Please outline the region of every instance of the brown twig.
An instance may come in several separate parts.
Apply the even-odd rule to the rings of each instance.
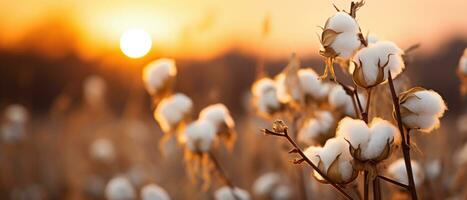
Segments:
[[[291,152],[292,153],[298,153],[301,157],[300,162],[296,162],[299,163],[303,161],[304,161],[308,163],[322,178],[330,184],[336,189],[347,199],[352,200],[353,198],[349,195],[338,185],[330,180],[330,178],[325,174],[314,164],[312,162],[304,153],[296,143],[289,135],[287,129],[288,128],[284,129],[283,133],[279,133],[266,129],[262,129],[263,133],[276,136],[285,137],[288,141],[294,148]]]
[[[388,73],[388,80],[393,102],[394,107],[396,115],[396,118],[399,130],[401,135],[402,145],[402,150],[408,178],[409,182],[409,186],[408,188],[410,192],[411,196],[413,200],[417,200],[418,199],[416,191],[416,189],[414,181],[412,168],[410,156],[410,144],[408,144],[405,136],[404,131],[400,109],[399,100],[398,96],[396,94],[392,78],[391,72],[389,70]]]
[[[218,161],[214,155],[210,150],[209,153],[209,157],[214,164],[216,168],[216,169],[219,173],[219,174],[223,180],[228,186],[230,189],[232,194],[236,200],[241,200],[235,192],[235,187],[233,183],[228,177]]]
[[[409,187],[409,186],[394,180],[384,176],[380,175],[378,175],[377,178],[379,178],[385,181],[398,186],[403,188],[408,189]]]
[[[339,81],[336,82],[343,87],[347,95],[352,99],[352,103],[356,114],[358,118],[361,118],[361,112],[362,114],[361,108],[357,106],[357,104],[356,99],[354,95],[356,94],[355,89],[351,87],[346,85]]]
[[[368,171],[364,171],[364,200],[368,200],[369,198],[369,186],[368,173],[369,173]]]

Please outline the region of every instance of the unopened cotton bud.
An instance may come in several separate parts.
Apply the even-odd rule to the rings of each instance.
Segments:
[[[162,188],[155,184],[148,184],[141,189],[141,199],[144,200],[170,200],[170,197],[166,191]]]
[[[339,122],[336,135],[343,138],[350,143],[350,154],[356,159],[363,162],[370,160],[374,162],[378,162],[388,158],[393,149],[400,144],[400,134],[397,128],[389,122],[380,118],[374,118],[368,126],[363,120],[346,117]]]
[[[154,113],[154,117],[161,127],[162,130],[166,133],[173,131],[178,128],[179,125],[186,119],[190,117],[190,113],[193,107],[193,103],[191,99],[187,96],[181,93],[176,94],[171,96],[163,99],[158,105]]]
[[[325,145],[321,147],[312,146],[307,148],[304,153],[311,161],[314,164],[319,168],[321,172],[325,174],[329,179],[335,183],[340,184],[346,184],[354,180],[357,176],[357,170],[352,166],[353,159],[349,151],[349,145],[343,138],[339,137],[335,137],[330,139],[326,141]],[[324,181],[322,177],[316,172],[312,173],[318,181]]]
[[[234,188],[233,190],[229,187],[226,186],[222,187],[215,192],[214,196],[216,200],[250,200],[250,196],[248,192],[239,188]]]
[[[98,161],[105,163],[109,163],[115,160],[115,151],[113,143],[108,139],[104,138],[100,138],[93,141],[90,147],[90,153],[92,158]]]
[[[280,120],[275,120],[273,123],[272,128],[275,132],[280,133],[281,133],[285,132],[288,128],[284,121]]]
[[[280,111],[283,107],[282,103],[278,100],[276,84],[272,79],[268,78],[263,78],[258,80],[254,83],[252,87],[252,91],[254,98],[254,104],[256,108],[259,113],[265,116],[270,116]]]
[[[314,118],[307,119],[302,127],[299,132],[298,137],[298,141],[307,144],[323,144],[328,138],[332,137],[331,133],[333,126],[335,129],[335,121],[334,117],[331,112],[327,111],[317,111]]]
[[[333,109],[337,110],[346,115],[352,117],[357,117],[356,107],[354,107],[359,105],[355,98],[356,105],[354,106],[353,102],[352,98],[354,98],[353,96],[349,96],[341,85],[335,85],[331,90],[329,94],[328,99],[329,103]],[[366,96],[361,93],[358,93],[359,100],[363,107],[367,106],[366,105]]]
[[[131,184],[129,180],[124,177],[118,176],[120,177],[115,177],[110,180],[107,185],[105,191],[106,198],[110,200],[131,200],[136,198],[135,190]]]
[[[93,75],[86,78],[83,84],[83,92],[84,98],[87,103],[92,106],[100,106],[103,102],[105,98],[106,86],[107,88],[105,80],[101,77],[96,75]]]
[[[402,121],[405,127],[413,129],[418,129],[423,132],[430,132],[435,129],[439,127],[440,123],[440,119],[444,114],[447,109],[447,107],[443,99],[439,94],[432,90],[427,90],[420,87],[416,87],[411,89],[400,94],[399,97],[400,106]]]
[[[200,153],[208,152],[210,149],[215,139],[216,133],[216,129],[212,122],[205,120],[197,120],[197,121],[190,123],[185,129],[184,136],[186,140],[186,145],[189,151]]]
[[[355,68],[353,72],[353,79],[356,84],[361,87],[366,88],[370,88],[385,82],[388,77],[388,72],[390,71],[393,79],[397,77],[401,73],[405,67],[404,61],[402,57],[404,53],[395,43],[387,41],[380,41],[368,45],[368,47],[363,48],[358,51],[353,58],[353,61],[355,65]]]
[[[391,177],[392,177],[397,181],[403,184],[408,185],[408,180],[406,168],[405,163],[403,158],[401,158],[389,165],[388,170],[387,170]],[[412,160],[411,163],[414,181],[416,187],[420,186],[423,183],[424,179],[424,174],[422,169],[417,162]]]
[[[148,64],[143,70],[143,76],[142,78],[144,82],[146,89],[148,93],[154,96],[160,95],[164,96],[170,93],[175,77],[177,73],[176,65],[174,60],[166,58],[162,58],[154,61]]]
[[[360,38],[359,40],[360,29],[358,24],[354,18],[345,12],[338,12],[327,20],[322,33],[321,38],[322,49],[320,52],[321,55],[332,58],[336,57],[340,57],[344,59],[349,59],[361,45]]]

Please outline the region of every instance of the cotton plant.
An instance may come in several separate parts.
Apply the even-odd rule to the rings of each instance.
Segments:
[[[113,178],[107,183],[105,190],[105,195],[106,199],[113,200],[129,200],[136,199],[136,192],[133,186],[129,180],[123,176],[117,176]]]
[[[292,195],[292,192],[291,187],[284,183],[284,180],[279,173],[271,172],[262,175],[258,178],[255,181],[253,185],[253,191],[254,195],[260,197],[264,199],[281,200],[284,200],[291,199]]]
[[[399,131],[394,125],[387,121],[380,118],[373,118],[370,124],[366,124],[363,120],[346,117],[340,121],[337,129],[336,136],[342,138],[349,143],[350,154],[351,154],[353,158],[363,163],[369,162],[373,165],[388,158],[393,150],[400,145],[401,141]]]
[[[169,195],[166,190],[165,190],[161,187],[155,184],[147,184],[141,189],[140,196],[142,200],[169,200],[171,199]]]
[[[284,110],[285,106],[281,101],[280,103],[277,93],[277,86],[275,81],[269,78],[265,77],[255,81],[252,87],[253,101],[254,106],[258,114],[265,117],[265,118],[269,118]]]
[[[246,191],[242,189],[238,188],[235,188],[233,189],[229,187],[221,187],[215,191],[214,198],[216,200],[250,200],[250,194]]]
[[[328,101],[330,106],[335,110],[341,113],[345,116],[356,117],[358,117],[358,112],[355,104],[357,103],[353,96],[348,95],[344,89],[343,86],[339,85],[335,85],[331,90],[328,97]],[[366,100],[367,100],[366,96],[362,93],[357,93],[362,106],[362,107],[366,107]]]
[[[337,122],[332,112],[323,110],[323,111],[314,111],[314,117],[306,119],[303,125],[299,130],[297,140],[302,143],[310,145],[315,144],[324,144],[326,140],[334,136],[334,130],[336,126]]]
[[[299,74],[298,74],[300,67],[300,62],[298,58],[295,54],[292,54],[291,58],[288,64],[280,74],[276,75],[275,80],[277,87],[277,94],[278,98],[281,103],[288,104],[295,107],[298,107],[304,104],[304,95],[302,86],[300,82]]]
[[[312,163],[334,183],[341,184],[346,184],[351,182],[357,177],[358,173],[357,169],[353,166],[353,158],[349,151],[349,145],[344,139],[340,137],[335,137],[337,138],[332,138],[326,141],[325,145],[322,147],[315,146],[311,146],[305,149],[304,153],[308,159],[310,159]],[[313,174],[316,179],[321,182],[328,183],[323,177],[315,170]]]
[[[402,122],[407,129],[416,129],[422,132],[430,132],[439,127],[440,125],[440,119],[444,114],[447,109],[447,107],[442,97],[436,92],[432,90],[428,90],[420,87],[415,87],[403,92],[399,95],[400,113],[402,118]]]
[[[211,122],[214,126],[216,135],[223,140],[224,140],[226,145],[231,149],[232,149],[236,139],[235,123],[229,111],[225,105],[218,103],[219,104],[214,104],[206,107],[200,111],[199,116],[199,120],[205,120]]]
[[[172,88],[174,84],[177,73],[176,62],[172,59],[166,58],[162,58],[154,61],[145,66],[143,70],[142,79],[144,83],[145,87],[147,91],[153,98],[153,100],[157,102],[157,100],[167,96],[172,93]]]
[[[91,158],[99,162],[106,163],[108,164],[114,162],[116,158],[116,151],[112,141],[106,138],[98,138],[93,141],[90,146],[89,149],[90,154]]]
[[[322,79],[326,78],[328,74],[328,71],[331,71],[332,79],[336,79],[334,71],[333,64],[335,59],[349,60],[360,47],[362,46],[361,33],[359,25],[356,20],[356,11],[365,3],[361,1],[357,3],[352,2],[351,8],[350,12],[341,11],[336,8],[338,12],[332,16],[328,18],[323,28],[320,40],[322,46],[319,53],[325,58],[325,71],[321,78]]]
[[[4,110],[3,116],[4,120],[0,127],[1,139],[8,143],[15,143],[23,139],[26,135],[26,131],[27,125],[29,118],[29,113],[27,109],[23,105],[19,104],[12,104],[7,106]]]

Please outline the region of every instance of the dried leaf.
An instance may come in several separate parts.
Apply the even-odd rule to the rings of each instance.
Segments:
[[[340,33],[335,31],[331,29],[326,29],[322,32],[321,39],[321,43],[324,47],[328,47],[329,46],[333,43],[335,39]]]

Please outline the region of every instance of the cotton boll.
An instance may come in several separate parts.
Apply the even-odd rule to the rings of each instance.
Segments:
[[[337,36],[331,45],[331,47],[338,55],[340,57],[344,59],[349,59],[358,49],[361,45],[361,43],[358,36],[358,33],[352,32],[344,32],[337,35]]]
[[[273,192],[272,196],[272,200],[286,200],[291,199],[292,195],[292,190],[289,186],[285,185],[280,185],[276,187],[276,188]]]
[[[247,191],[243,190],[239,188],[235,188],[233,191],[230,187],[224,186],[216,191],[214,195],[215,199],[218,200],[249,200],[250,198],[250,196]]]
[[[113,177],[108,183],[105,190],[106,198],[110,200],[128,200],[135,199],[136,197],[135,191],[129,180],[128,180],[124,177]]]
[[[90,105],[95,107],[100,106],[103,102],[105,98],[106,86],[107,88],[105,80],[101,77],[96,75],[93,75],[88,77],[84,80],[83,87],[83,91],[85,102],[86,102]]]
[[[202,119],[210,121],[216,126],[216,129],[220,129],[221,127],[225,126],[229,128],[233,128],[235,125],[234,121],[229,112],[229,111],[225,105],[221,104],[215,104],[207,107],[202,110],[199,115],[199,119]]]
[[[144,200],[170,200],[170,198],[167,192],[162,188],[154,184],[148,184],[141,189],[141,199]]]
[[[305,97],[310,97],[314,100],[320,101],[327,97],[328,94],[330,89],[330,84],[325,83],[320,80],[319,81],[319,77],[313,69],[307,68],[309,69],[301,69],[298,71],[299,81],[300,79],[300,84],[304,94],[307,96]]]
[[[386,81],[388,76],[388,72],[390,71],[393,79],[401,73],[405,67],[405,65],[402,57],[404,53],[395,43],[387,41],[379,41],[373,44],[370,44],[366,47],[359,50],[354,56],[353,61],[356,65],[353,74],[353,78],[355,83],[359,86],[365,88],[370,88],[382,83]]]
[[[467,143],[465,143],[461,149],[456,152],[454,156],[455,160],[455,164],[457,164],[459,166],[463,165],[467,163]]]
[[[322,143],[332,135],[330,135],[331,129],[335,125],[335,120],[331,112],[327,111],[316,111],[315,114],[315,118],[308,119],[300,130],[299,132],[298,139],[299,141],[307,144]]]
[[[387,158],[394,146],[400,144],[400,134],[397,128],[389,122],[379,118],[374,118],[368,127],[363,120],[353,119],[346,117],[339,122],[336,135],[343,138],[351,144],[350,152],[355,159],[362,161],[372,160],[374,162],[378,162]]]
[[[266,196],[270,194],[280,182],[282,180],[281,179],[280,175],[276,173],[271,172],[262,175],[255,181],[253,186],[253,190],[256,195],[262,196]]]
[[[177,127],[187,116],[188,118],[193,106],[193,103],[191,99],[185,95],[180,93],[171,96],[163,99],[158,105],[154,113],[154,117],[161,127],[163,131],[167,133],[172,131],[177,128]]]
[[[406,168],[405,163],[403,158],[401,158],[391,164],[388,168],[388,173],[397,181],[406,185],[408,185],[408,180]],[[424,179],[424,174],[422,170],[422,169],[417,162],[412,160],[411,162],[412,170],[414,177],[414,182],[416,187],[418,187],[423,183]]]
[[[171,85],[174,79],[177,74],[177,71],[174,60],[165,58],[163,58],[154,61],[148,64],[143,70],[143,75],[142,79],[149,94],[153,95],[157,95],[161,93],[167,92],[167,90],[170,90]]]
[[[338,12],[327,20],[321,37],[321,43],[324,49],[320,51],[320,54],[326,57],[340,57],[344,59],[349,59],[361,45],[361,43],[358,36],[360,32],[360,29],[355,19],[345,12]]]
[[[338,110],[347,116],[356,117],[356,113],[355,108],[353,104],[352,97],[347,94],[342,86],[338,85],[335,85],[330,91],[329,93],[328,100],[332,108]],[[366,105],[366,98],[363,94],[359,93],[358,92],[359,99],[363,107],[367,106]]]
[[[10,143],[14,143],[19,141],[25,137],[26,131],[26,124],[28,120],[29,116],[27,109],[23,106],[18,104],[13,104],[6,107],[4,113],[5,123],[0,126],[1,139],[6,142]]]
[[[432,90],[428,90],[418,87],[416,87],[404,92],[399,95],[399,100],[401,107],[401,112],[402,120],[404,124],[407,128],[419,129],[424,132],[430,132],[439,126],[440,123],[439,118],[443,116],[447,108],[442,98],[439,94]]]
[[[268,78],[263,78],[258,80],[254,83],[252,87],[252,91],[254,98],[254,102],[255,106],[260,114],[263,114],[267,116],[273,114],[281,109],[282,105],[279,100],[277,94],[276,84],[272,79]]]
[[[29,114],[28,113],[27,109],[23,106],[19,104],[13,104],[6,107],[4,113],[5,117],[9,122],[14,123],[24,124],[27,122]]]
[[[353,159],[349,151],[349,145],[343,138],[337,137],[328,140],[323,147],[314,147],[312,146],[307,148],[304,153],[311,160],[313,164],[317,165],[320,170],[327,175],[330,179],[336,183],[343,184],[348,183],[356,178],[356,171],[353,167],[352,162]],[[317,178],[317,173],[313,173],[318,180],[322,180],[322,177],[318,176]]]
[[[186,144],[188,149],[193,152],[208,152],[210,149],[215,138],[215,133],[216,129],[212,122],[205,120],[197,120],[197,121],[190,123],[186,128],[184,134],[186,140]]]
[[[281,103],[286,104],[286,103],[290,103],[295,101],[299,101],[302,97],[302,91],[298,88],[300,87],[299,82],[292,87],[287,85],[290,85],[287,81],[286,75],[283,72],[275,77],[276,86],[277,90],[277,97]]]
[[[115,151],[113,143],[108,139],[104,138],[100,138],[93,141],[90,147],[90,154],[92,158],[98,161],[105,163],[110,163],[114,161],[115,159]]]

